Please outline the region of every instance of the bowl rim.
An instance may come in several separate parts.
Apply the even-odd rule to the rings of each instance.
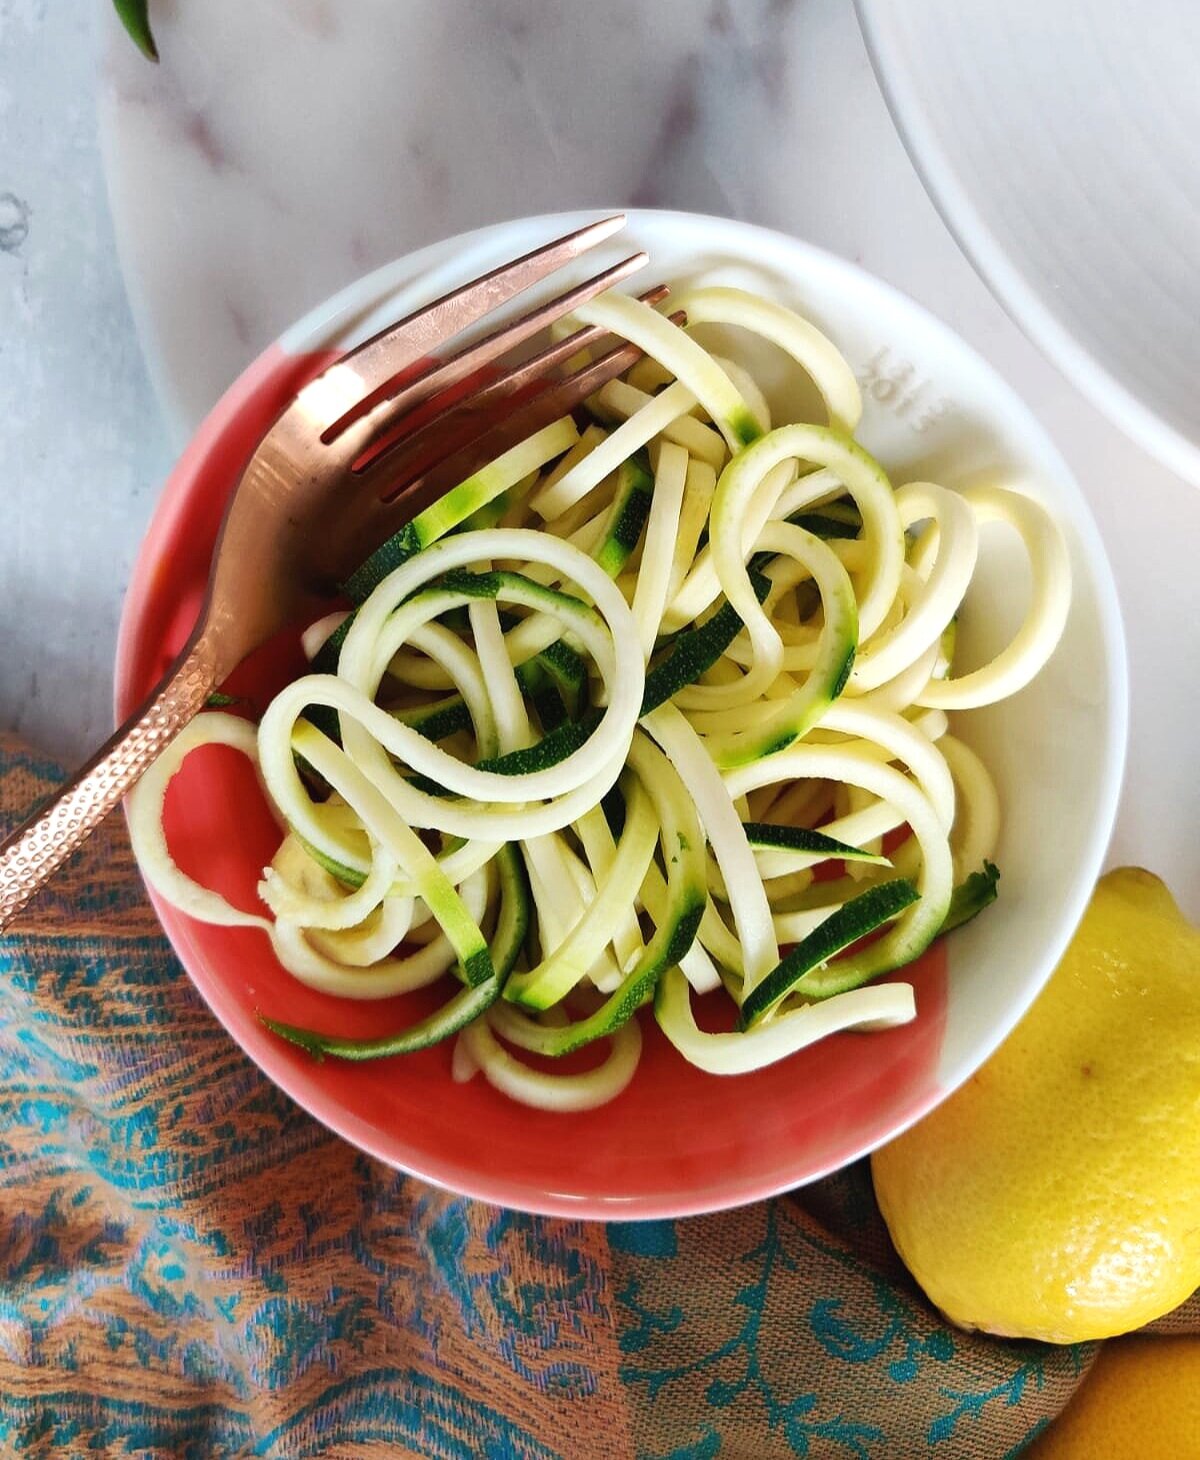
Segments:
[[[1033,442],[1078,508],[1071,521],[1096,593],[1098,631],[1107,673],[1102,776],[1098,782],[1087,852],[1076,871],[1071,894],[1060,901],[1055,936],[1047,940],[1041,965],[987,1033],[952,1063],[940,1066],[926,1098],[912,1102],[880,1138],[859,1142],[830,1164],[789,1176],[770,1173],[663,1200],[614,1196],[600,1199],[560,1192],[537,1192],[494,1173],[472,1171],[469,1191],[453,1182],[458,1168],[451,1157],[435,1171],[400,1162],[382,1143],[375,1128],[334,1098],[322,1094],[270,1046],[252,1047],[231,1029],[220,994],[192,971],[196,958],[180,916],[147,885],[147,892],[167,936],[193,984],[225,1030],[260,1070],[322,1125],[388,1165],[448,1191],[541,1215],[603,1220],[668,1219],[726,1210],[771,1197],[840,1169],[901,1134],[972,1075],[1014,1028],[1047,982],[1082,917],[1103,862],[1115,820],[1125,760],[1128,725],[1128,678],[1124,638],[1115,583],[1099,532],[1079,483],[1031,408],[979,351],[924,305],[861,266],[779,230],[736,220],[676,210],[632,208],[588,208],[514,218],[472,229],[413,250],[356,279],[310,309],[242,370],[191,437],[194,446],[207,424],[273,359],[327,346],[357,320],[369,315],[408,276],[414,259],[441,261],[512,231],[536,228],[548,238],[599,216],[624,211],[634,229],[641,220],[672,228],[702,228],[711,233],[761,239],[766,245],[888,296],[955,351],[973,357],[1021,425],[1023,439]],[[176,468],[167,479],[139,548],[123,602],[116,651],[114,697],[117,722],[128,713],[145,590],[155,545],[186,510],[190,495],[187,477]]]
[[[891,6],[878,0],[854,0],[867,53],[887,107],[911,162],[946,227],[989,289],[1020,328],[1109,421],[1171,470],[1190,483],[1200,486],[1200,443],[1166,420],[1149,402],[1133,392],[1054,315],[1039,290],[1007,253],[950,161],[929,116],[921,105],[915,79],[899,61],[885,34]]]

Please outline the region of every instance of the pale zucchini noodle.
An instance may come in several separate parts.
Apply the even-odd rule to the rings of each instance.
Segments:
[[[313,669],[276,694],[257,726],[225,710],[203,714],[172,743],[129,799],[134,848],[150,886],[191,918],[266,933],[283,968],[322,995],[359,1000],[384,999],[445,981],[448,997],[433,1015],[360,1041],[265,1019],[275,1032],[314,1053],[355,1060],[396,1055],[452,1039],[454,1079],[481,1078],[509,1098],[555,1112],[585,1111],[619,1097],[637,1073],[644,1008],[683,1057],[712,1074],[750,1073],[835,1033],[895,1027],[916,1015],[913,986],[876,980],[915,961],[938,935],[980,912],[996,895],[1001,802],[986,763],[964,738],[957,714],[1020,691],[1055,652],[1070,606],[1070,563],[1061,531],[1031,493],[994,482],[957,491],[933,481],[894,484],[856,438],[863,402],[853,369],[822,330],[777,303],[727,286],[697,286],[670,302],[687,313],[686,328],[642,301],[607,293],[580,307],[578,317],[640,347],[644,359],[598,391],[578,420],[563,418],[515,446],[428,508],[347,581],[353,606],[324,613],[302,636]],[[162,821],[169,785],[194,749],[215,743],[252,761],[284,835],[256,890],[262,911],[237,908],[184,873],[172,859]],[[960,673],[955,664],[960,614],[969,617],[984,528],[995,521],[1018,533],[1029,561],[1032,590],[1018,630],[990,662]],[[825,421],[794,420],[737,355],[742,330],[785,352],[820,394]],[[738,1027],[713,1035],[696,1024],[692,995],[732,1000]],[[596,1042],[604,1055],[582,1074],[538,1065]],[[723,330],[719,356],[701,344],[707,325]]]

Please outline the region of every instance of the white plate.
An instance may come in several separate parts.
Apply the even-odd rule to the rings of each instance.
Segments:
[[[1180,474],[1200,484],[1200,15],[1194,0],[997,0],[984,4],[953,0],[858,0],[860,19],[885,93],[911,155],[952,230],[1006,307],[1041,347],[1110,418]]]

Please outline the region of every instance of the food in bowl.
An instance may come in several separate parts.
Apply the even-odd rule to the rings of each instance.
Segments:
[[[636,1072],[643,1004],[685,1059],[718,1075],[761,1069],[838,1030],[889,1027],[914,1017],[912,987],[890,976],[995,897],[999,802],[984,762],[950,731],[948,715],[993,703],[1025,687],[1055,651],[1071,601],[1068,552],[1053,518],[1027,495],[989,482],[956,493],[924,480],[893,488],[883,469],[854,439],[862,402],[854,372],[831,341],[797,314],[743,289],[701,286],[671,298],[688,328],[641,301],[610,293],[581,308],[578,318],[638,345],[644,358],[590,400],[586,420],[562,419],[522,442],[435,503],[368,559],[344,586],[355,607],[311,627],[313,668],[274,698],[258,726],[222,711],[204,715],[178,739],[133,794],[129,817],[142,870],[161,896],[200,920],[262,927],[284,967],[308,985],[351,999],[385,998],[448,977],[458,985],[435,1014],[369,1039],[347,1039],[269,1019],[275,1033],[318,1055],[358,1060],[401,1054],[455,1038],[455,1077],[482,1076],[514,1099],[550,1110],[585,1110],[617,1097]],[[259,889],[266,913],[246,913],[186,876],[171,859],[161,820],[168,782],[193,748],[219,741],[253,757],[285,835]],[[1034,585],[1024,623],[998,655],[963,672],[956,662],[956,615],[975,569],[980,523],[1000,518],[1026,546]],[[747,364],[707,351],[693,331],[710,322],[741,327],[790,354],[816,386],[828,421],[775,421]],[[734,1028],[711,1031],[697,1023],[691,996],[722,990]],[[562,1072],[552,1062],[598,1041],[609,1046],[602,1063]]]

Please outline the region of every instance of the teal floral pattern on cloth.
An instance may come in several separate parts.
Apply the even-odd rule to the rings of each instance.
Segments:
[[[682,1433],[686,1415],[697,1417],[691,1446],[644,1450],[645,1455],[767,1454],[852,1457],[863,1460],[901,1455],[998,1456],[1018,1453],[1067,1398],[1086,1367],[1094,1345],[1057,1348],[1043,1344],[1002,1342],[954,1332],[934,1315],[894,1261],[883,1268],[823,1229],[798,1199],[791,1198],[746,1210],[738,1239],[721,1243],[719,1262],[709,1239],[702,1254],[693,1247],[693,1223],[675,1223],[669,1247],[678,1271],[673,1282],[660,1262],[637,1261],[651,1254],[614,1240],[615,1267],[628,1275],[615,1291],[622,1311],[621,1380],[674,1441]],[[869,1216],[859,1237],[876,1253],[887,1244],[870,1195],[869,1172],[864,1162],[819,1189],[826,1201],[836,1186],[841,1204],[858,1203]],[[677,1275],[704,1262],[704,1282],[689,1288]],[[753,1450],[749,1432],[763,1426],[775,1447]],[[742,1448],[724,1448],[745,1426]],[[713,1323],[718,1304],[724,1322]]]
[[[862,1165],[791,1197],[706,1219],[605,1226],[532,1217],[441,1193],[363,1156],[312,1121],[249,1064],[208,1013],[158,931],[115,818],[0,944],[0,1454],[30,1460],[94,1460],[98,1457],[434,1457],[438,1460],[713,1460],[1013,1457],[1065,1402],[1087,1367],[1091,1350],[1004,1343],[951,1332],[928,1307],[890,1251]],[[0,823],[10,822],[58,777],[56,768],[12,746],[0,756]]]

